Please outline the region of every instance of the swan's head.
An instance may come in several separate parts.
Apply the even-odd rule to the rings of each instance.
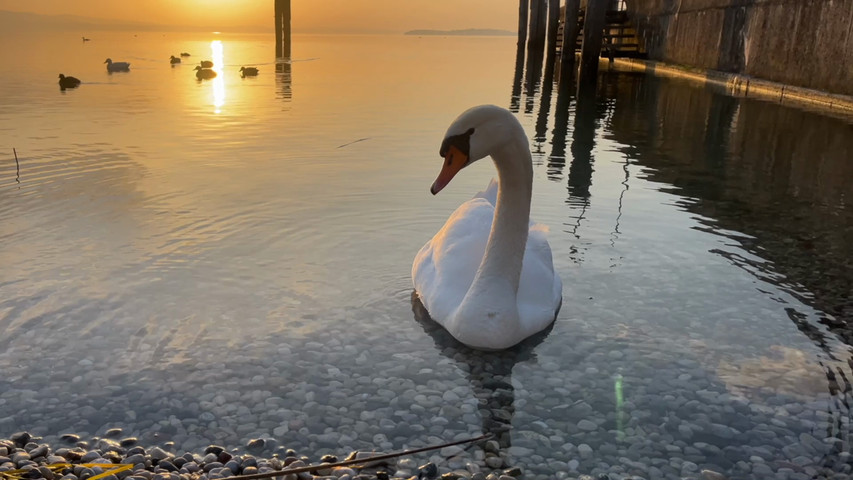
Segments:
[[[442,169],[430,190],[433,196],[442,190],[460,170],[477,161],[490,155],[495,149],[500,147],[518,134],[521,125],[511,112],[503,108],[492,105],[481,105],[469,109],[464,112],[450,125],[442,142],[439,153],[444,160]]]

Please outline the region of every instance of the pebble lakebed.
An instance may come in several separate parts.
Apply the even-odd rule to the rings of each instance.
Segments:
[[[586,479],[805,480],[850,478],[849,418],[839,396],[805,398],[781,391],[757,391],[747,396],[731,392],[702,362],[689,358],[672,359],[670,355],[648,358],[617,344],[578,338],[572,348],[553,352],[548,347],[492,354],[470,352],[441,337],[442,329],[429,329],[441,354],[438,358],[421,344],[423,332],[398,332],[398,342],[377,344],[371,349],[357,349],[353,344],[369,344],[367,337],[343,343],[344,332],[332,329],[324,339],[290,346],[274,337],[248,345],[256,353],[251,362],[223,365],[216,349],[199,349],[197,363],[173,366],[167,378],[180,378],[180,389],[168,387],[168,379],[153,369],[140,378],[111,377],[110,362],[96,357],[73,366],[88,394],[68,397],[65,385],[31,368],[10,366],[0,402],[8,416],[0,418],[0,436],[23,429],[44,437],[43,441],[16,442],[14,448],[33,449],[46,444],[55,457],[62,446],[98,459],[115,443],[128,454],[159,455],[187,460],[177,471],[156,471],[160,460],[126,475],[134,480],[214,480],[232,475],[235,471],[206,452],[210,444],[225,445],[240,474],[243,461],[256,462],[258,470],[297,460],[307,464],[319,463],[325,455],[344,456],[353,450],[389,453],[493,433],[500,439],[465,449],[459,445],[412,457],[402,457],[382,470],[395,479],[430,478],[420,467],[433,463],[437,478],[551,480]],[[62,359],[73,354],[59,349],[41,350],[58,358],[43,363],[58,370],[51,375],[66,375]],[[340,470],[338,478],[373,480],[379,471]],[[614,377],[625,383],[626,395],[620,405],[614,402]],[[63,440],[62,432],[75,432],[85,444]],[[137,444],[122,446],[121,437],[139,439]],[[794,374],[784,365],[783,379]]]
[[[286,480],[361,480],[430,479],[513,480],[522,473],[517,467],[485,474],[475,465],[469,464],[465,470],[442,473],[437,465],[431,462],[419,466],[414,460],[405,457],[371,462],[369,458],[382,453],[353,451],[346,460],[366,459],[361,464],[352,466],[331,466],[340,460],[334,455],[324,455],[313,463],[308,456],[299,456],[294,450],[281,447],[281,452],[267,458],[227,451],[223,446],[209,445],[200,453],[173,453],[167,450],[174,446],[144,448],[134,436],[117,439],[94,437],[91,442],[83,440],[76,434],[64,434],[61,439],[70,446],[54,448],[27,432],[17,432],[8,439],[0,439],[0,479],[84,480],[95,478],[102,480],[214,480],[243,475],[243,476],[281,472],[271,478],[282,478]],[[284,471],[317,464],[321,465],[311,472],[288,473]],[[247,444],[247,449],[263,449],[266,440],[254,439]],[[128,466],[133,467],[112,473],[105,465]],[[485,441],[484,449],[497,451],[496,441]],[[117,437],[122,434],[121,428],[107,430],[107,436]],[[58,464],[65,464],[60,468],[54,468]]]

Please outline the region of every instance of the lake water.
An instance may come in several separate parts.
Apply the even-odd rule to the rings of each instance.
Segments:
[[[24,429],[53,442],[69,431],[91,439],[116,426],[145,444],[196,452],[212,442],[242,451],[249,439],[266,438],[266,455],[290,447],[317,460],[322,453],[345,454],[355,449],[399,450],[494,432],[500,451],[476,448],[419,454],[416,462],[435,461],[442,472],[465,467],[490,471],[496,454],[534,479],[609,473],[611,477],[698,478],[704,468],[735,478],[812,478],[850,473],[853,288],[853,123],[767,102],[730,98],[689,83],[628,74],[604,73],[595,92],[579,96],[541,81],[535,68],[516,78],[513,37],[296,36],[293,63],[276,67],[272,36],[92,33],[86,44],[76,35],[2,37],[0,67],[0,438]],[[428,191],[440,167],[439,146],[448,123],[464,109],[483,102],[514,108],[530,136],[536,164],[532,216],[549,227],[555,263],[564,283],[564,301],[553,329],[512,351],[488,354],[469,351],[425,319],[412,298],[411,259],[457,205],[485,186],[495,171],[486,161],[462,173],[435,198]],[[214,59],[221,74],[213,81],[197,81],[191,68],[200,59]],[[130,73],[107,74],[106,58],[131,62]],[[59,91],[59,72],[82,79],[79,89]],[[240,78],[241,65],[259,66],[258,78]],[[190,51],[182,66],[170,67],[168,56]]]

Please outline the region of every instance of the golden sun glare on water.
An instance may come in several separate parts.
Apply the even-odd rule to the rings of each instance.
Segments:
[[[221,108],[225,103],[226,94],[225,89],[225,84],[223,76],[224,56],[224,50],[222,42],[218,40],[211,41],[211,56],[214,64],[213,69],[218,75],[212,80],[214,107],[217,114],[221,112]]]

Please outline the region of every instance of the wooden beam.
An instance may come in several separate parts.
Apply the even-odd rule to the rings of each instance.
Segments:
[[[548,18],[547,41],[547,61],[546,65],[552,65],[555,60],[557,45],[557,37],[560,18],[560,0],[548,0]]]
[[[524,49],[526,44],[527,36],[528,13],[529,5],[529,0],[519,0],[519,12],[518,29],[517,52],[517,62],[523,62],[524,56]]]
[[[275,18],[276,40],[276,56],[279,58],[289,58],[291,55],[291,4],[290,0],[275,0]]]
[[[560,74],[561,84],[564,80],[569,82],[574,73],[576,43],[579,31],[578,16],[580,4],[580,0],[565,0],[565,6],[563,14],[563,31],[560,62],[561,66]]]
[[[528,45],[528,56],[536,52],[540,55],[544,54],[545,38],[546,34],[547,12],[547,0],[530,0],[529,36]]]
[[[580,79],[579,83],[594,82],[597,75],[599,58],[601,53],[603,32],[605,24],[608,0],[588,0],[584,18],[583,39],[581,56]]]

